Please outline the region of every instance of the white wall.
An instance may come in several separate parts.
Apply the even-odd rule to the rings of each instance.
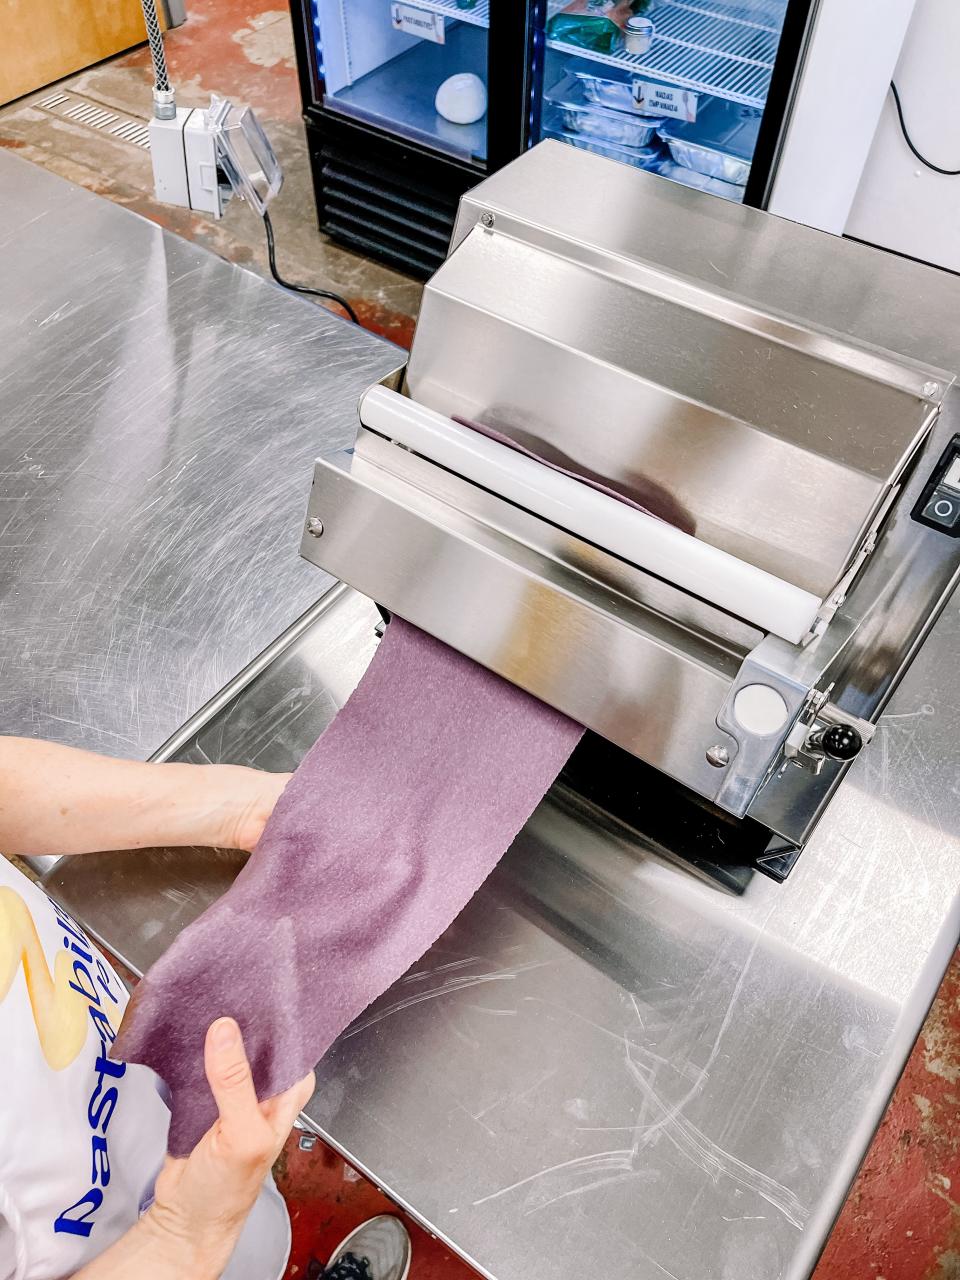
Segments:
[[[916,0],[818,0],[815,18],[769,206],[778,215],[839,235],[844,231],[871,148],[889,84],[911,22]]]
[[[960,272],[960,177],[945,177],[928,170],[912,156],[900,132],[892,97],[888,96],[845,229],[847,234]],[[895,75],[909,130],[918,149],[941,167],[960,169],[960,3],[956,0],[918,0]]]

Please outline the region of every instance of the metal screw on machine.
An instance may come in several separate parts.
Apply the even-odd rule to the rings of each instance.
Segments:
[[[724,768],[730,763],[730,754],[728,748],[720,744],[715,744],[706,750],[706,758],[709,764],[716,768]]]
[[[479,220],[481,225],[486,228],[492,228],[495,222],[495,218],[494,214],[488,211],[484,211],[480,216]]]
[[[940,386],[937,382],[929,381],[924,383],[921,389],[924,396],[931,397],[937,395],[940,391]]]
[[[318,517],[310,517],[307,522],[307,532],[312,536],[316,538],[321,537],[324,531],[324,526],[322,520]]]

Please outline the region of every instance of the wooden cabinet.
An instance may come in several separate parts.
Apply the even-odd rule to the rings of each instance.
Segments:
[[[0,6],[0,104],[10,101],[120,52],[145,40],[144,20],[139,0],[5,0]]]

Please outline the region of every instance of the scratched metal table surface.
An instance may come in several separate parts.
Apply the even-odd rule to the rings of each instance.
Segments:
[[[131,757],[148,757],[200,706],[316,600],[327,584],[295,554],[316,453],[353,439],[357,401],[364,388],[398,363],[396,349],[132,214],[7,153],[0,156],[0,731],[50,739]]]
[[[956,679],[960,616],[955,598],[944,614],[786,886],[756,878],[742,899],[730,898],[579,816],[562,793],[551,793],[484,888],[429,954],[346,1032],[322,1062],[308,1116],[319,1132],[485,1274],[499,1280],[577,1280],[585,1274],[618,1280],[795,1280],[808,1275],[895,1083],[957,939],[960,872],[960,707]],[[374,609],[352,591],[336,587],[311,628],[217,714],[186,727],[177,757],[291,769],[352,690],[374,648]],[[169,850],[63,861],[47,885],[94,933],[138,971],[148,967],[186,924],[229,885],[241,855]],[[236,941],[256,954],[256,938]]]

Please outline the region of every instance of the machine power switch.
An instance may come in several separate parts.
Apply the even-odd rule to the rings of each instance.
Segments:
[[[960,434],[952,439],[936,465],[913,511],[913,518],[919,522],[954,537],[960,536]]]
[[[923,516],[929,523],[937,525],[945,529],[953,529],[960,519],[960,493],[950,493],[947,489],[937,488],[923,510]]]

